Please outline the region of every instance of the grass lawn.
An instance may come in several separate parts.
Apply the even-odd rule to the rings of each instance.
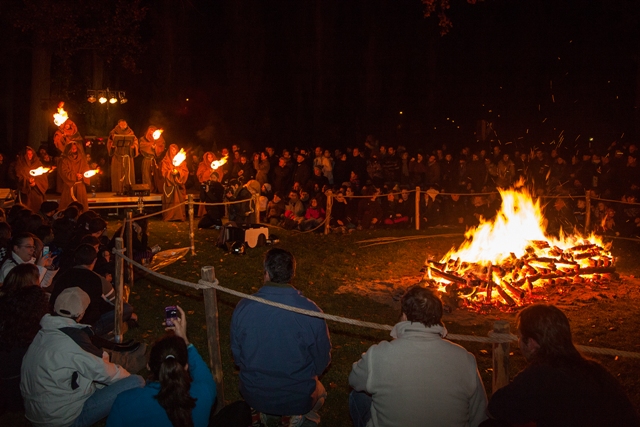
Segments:
[[[428,256],[441,257],[451,246],[459,244],[462,238],[435,238],[361,248],[358,241],[376,237],[429,234],[433,231],[397,230],[362,231],[347,235],[296,234],[274,228],[281,241],[277,245],[294,253],[298,266],[294,286],[315,302],[327,313],[363,320],[393,325],[399,318],[398,310],[366,298],[350,295],[334,295],[335,290],[345,282],[353,279],[370,280],[416,275]],[[180,304],[188,314],[190,339],[207,361],[205,319],[202,292],[154,279],[139,279],[133,288],[130,300],[140,318],[140,328],[128,332],[126,337],[141,340],[150,344],[163,333],[162,323],[165,305]],[[566,312],[571,320],[576,343],[593,346],[640,352],[640,341],[636,332],[640,329],[640,301],[628,297],[593,302],[579,307],[567,307]],[[196,256],[190,256],[162,270],[165,275],[195,282],[199,279],[201,266],[214,266],[218,280],[222,286],[252,294],[261,286],[263,273],[261,266],[262,257],[267,248],[250,249],[242,256],[228,254],[215,246],[218,235],[217,230],[197,230],[196,235]],[[332,363],[322,379],[329,395],[321,413],[324,426],[350,426],[347,401],[349,391],[348,376],[352,365],[370,345],[389,338],[389,333],[329,322],[332,344]],[[238,399],[238,379],[229,346],[229,326],[232,312],[239,299],[235,297],[218,292],[220,335],[224,373],[225,398],[230,401]],[[497,312],[483,315],[455,312],[444,317],[450,333],[486,336],[496,319],[511,320],[513,328],[515,315]],[[598,360],[620,379],[635,405],[640,409],[640,360],[597,356]],[[150,244],[158,244],[164,249],[189,246],[188,223],[166,223],[153,220],[150,224]],[[613,255],[618,257],[618,271],[623,275],[639,275],[640,267],[636,260],[640,250],[636,242],[614,242]],[[491,392],[491,345],[459,342],[475,355],[487,392]],[[516,345],[512,345],[511,376],[515,375],[525,364]],[[14,415],[0,416],[0,425],[22,425],[21,418]],[[110,231],[114,231],[118,224],[112,221]]]

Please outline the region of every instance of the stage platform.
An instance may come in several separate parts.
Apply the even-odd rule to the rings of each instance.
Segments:
[[[88,195],[88,203],[91,210],[108,209],[113,210],[115,214],[120,214],[120,209],[134,209],[135,211],[142,212],[147,208],[161,208],[161,194],[152,194],[148,196],[143,196],[139,197],[133,196],[115,196],[113,192],[98,192],[94,197],[90,192]],[[0,189],[0,200],[4,200],[2,207],[6,209],[14,204],[9,194],[9,190],[7,188],[5,194],[1,191],[5,189]],[[46,199],[59,202],[60,194],[51,193],[46,195]],[[194,193],[194,201],[199,201],[199,194]]]

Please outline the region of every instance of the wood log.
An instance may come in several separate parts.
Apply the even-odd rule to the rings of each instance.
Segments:
[[[466,285],[467,281],[463,278],[450,273],[447,273],[437,268],[433,267],[429,267],[429,269],[432,275],[436,276],[449,281],[452,282]]]
[[[591,267],[587,268],[583,268],[575,270],[568,272],[557,271],[552,273],[546,274],[537,274],[528,276],[515,282],[515,286],[522,286],[527,280],[532,283],[538,280],[545,279],[551,279],[563,277],[580,276],[589,274],[602,273],[611,273],[615,272],[615,267]]]

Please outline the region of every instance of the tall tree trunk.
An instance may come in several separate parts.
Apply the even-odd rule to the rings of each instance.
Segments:
[[[31,84],[29,129],[28,144],[37,149],[41,142],[46,142],[48,139],[48,129],[49,119],[53,120],[50,108],[51,64],[52,53],[45,46],[38,46],[33,48],[32,57],[32,70],[31,74],[32,78]]]

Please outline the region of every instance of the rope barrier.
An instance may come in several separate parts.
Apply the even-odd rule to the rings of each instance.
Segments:
[[[634,202],[628,202],[620,200],[603,199],[594,197],[592,197],[591,200],[607,202],[612,203],[617,203],[631,205],[640,206],[640,203]]]
[[[156,216],[165,212],[167,212],[178,208],[187,204],[187,203],[188,202],[184,201],[175,206],[156,212],[142,216],[135,217],[130,221],[134,222],[138,220],[140,220],[152,217],[152,216]],[[125,223],[128,221],[125,217],[124,221]]]
[[[224,287],[220,285],[217,279],[213,282],[207,281],[200,279],[197,284],[163,275],[147,268],[141,264],[124,255],[124,250],[117,250],[114,248],[113,253],[145,272],[166,281],[182,285],[196,289],[208,289],[212,288],[237,297],[247,299],[296,313],[355,326],[367,327],[372,329],[392,331],[393,326],[370,322],[362,321],[324,313],[302,309],[275,302]],[[519,340],[514,334],[503,334],[490,332],[488,337],[473,336],[469,335],[447,334],[445,338],[456,341],[464,341],[484,343],[505,343]],[[629,352],[611,349],[580,346],[576,346],[582,351],[596,354],[640,358],[640,353]]]

